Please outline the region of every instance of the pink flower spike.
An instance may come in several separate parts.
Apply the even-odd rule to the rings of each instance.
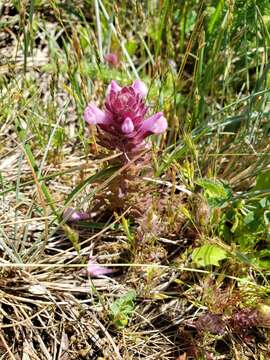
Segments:
[[[84,112],[84,118],[87,123],[91,125],[104,124],[108,123],[109,119],[108,120],[108,115],[97,107],[94,103],[90,103],[87,107]]]
[[[145,98],[148,92],[148,88],[147,87],[142,81],[137,79],[133,82],[132,87],[135,91],[137,93],[142,97],[140,98]]]
[[[134,125],[132,121],[128,116],[123,122],[121,128],[122,132],[126,134],[132,133],[134,130]]]
[[[112,269],[107,268],[102,266],[98,264],[92,259],[90,258],[88,263],[87,270],[89,276],[94,277],[100,277],[100,276],[112,273]]]
[[[160,134],[164,132],[167,128],[167,121],[162,112],[160,112],[155,114],[143,122],[140,129],[139,128],[139,133],[143,134],[144,138],[145,137],[152,134]]]

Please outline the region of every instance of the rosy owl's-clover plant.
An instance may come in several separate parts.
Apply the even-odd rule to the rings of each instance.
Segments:
[[[97,208],[100,211],[109,204],[111,210],[124,209],[127,205],[129,206],[138,204],[140,195],[139,188],[142,193],[142,181],[140,175],[142,168],[149,167],[151,158],[149,153],[145,156],[150,144],[146,142],[146,138],[151,135],[164,133],[167,128],[167,121],[162,112],[159,112],[145,119],[148,110],[145,100],[148,90],[145,84],[139,80],[135,80],[131,86],[120,87],[114,80],[109,85],[107,91],[104,108],[100,109],[92,102],[87,106],[84,112],[84,119],[89,125],[97,127],[98,135],[98,142],[104,147],[110,150],[120,150],[124,156],[119,157],[117,161],[119,166],[125,165],[126,170],[118,175],[109,184],[105,192],[96,198],[95,206],[91,209],[94,213]],[[86,220],[90,215],[83,212],[77,212],[71,209],[66,209],[64,217],[70,221]],[[143,213],[142,204],[140,200],[140,209]]]

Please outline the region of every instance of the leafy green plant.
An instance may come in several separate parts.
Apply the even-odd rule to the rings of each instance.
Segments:
[[[270,198],[269,194],[270,184],[269,170],[258,175],[256,179],[256,185],[251,188],[247,196],[235,196],[229,186],[221,181],[203,178],[196,181],[196,184],[200,186],[203,190],[203,195],[207,202],[211,210],[212,216],[212,224],[215,228],[218,236],[229,244],[235,244],[239,246],[236,252],[238,259],[263,268],[270,268],[270,248],[268,244],[269,239],[270,219]],[[198,266],[217,265],[219,257],[223,260],[223,253],[218,251],[219,248],[212,245],[205,245],[193,251],[193,260]],[[216,216],[217,210],[219,213],[219,222]]]
[[[234,199],[226,209],[223,214],[218,228],[219,236],[229,243],[235,243],[239,245],[240,251],[246,254],[252,263],[258,266],[266,268],[270,268],[270,249],[269,245],[270,215],[270,197],[269,193],[270,185],[269,171],[258,175],[256,179],[256,185],[249,191],[248,196]]]
[[[232,192],[229,186],[225,184],[218,180],[216,180],[203,178],[197,180],[196,183],[198,185],[203,189],[205,198],[207,199],[208,203],[208,204],[211,208],[220,207],[225,207],[228,203],[228,202],[232,197]]]
[[[110,306],[110,317],[112,320],[112,322],[117,329],[121,329],[127,326],[128,322],[132,315],[135,307],[134,301],[136,298],[136,293],[134,290],[130,290],[130,291],[123,295],[112,303]]]

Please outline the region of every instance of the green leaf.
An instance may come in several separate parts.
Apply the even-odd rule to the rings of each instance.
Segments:
[[[225,205],[228,200],[232,197],[232,192],[229,186],[224,184],[217,180],[200,178],[195,183],[204,189],[204,194],[208,201],[209,206],[214,207],[221,207]]]
[[[119,169],[119,166],[113,166],[102,170],[96,174],[93,175],[88,178],[78,185],[68,196],[65,202],[65,206],[67,207],[76,197],[79,193],[85,189],[85,187],[92,183],[104,178],[107,179]],[[98,190],[97,186],[96,191]],[[93,195],[94,193],[95,191],[93,191]]]
[[[254,189],[255,190],[266,190],[270,189],[270,170],[263,173],[261,173],[257,176],[256,181],[256,185]]]
[[[125,44],[127,45],[125,45],[128,52],[130,56],[133,56],[135,54],[137,47],[137,43],[134,41],[130,40]]]
[[[134,309],[135,306],[134,301],[136,297],[136,293],[133,289],[113,302],[110,306],[110,316],[112,320],[112,321],[116,328],[121,329],[125,327],[127,325],[129,320],[133,313]]]
[[[240,245],[240,251],[243,251],[252,250],[252,249],[256,244],[259,240],[259,236],[255,234],[249,233],[244,229],[244,231],[241,232],[235,236],[235,242]]]
[[[56,209],[54,200],[51,194],[50,193],[48,188],[43,180],[42,176],[39,176],[39,168],[34,156],[32,150],[30,146],[27,142],[27,135],[26,131],[22,128],[19,122],[17,120],[16,125],[17,129],[19,138],[22,143],[23,148],[26,156],[31,167],[36,176],[37,182],[39,185],[44,197],[46,200],[52,211],[56,216],[59,220],[61,218],[60,217]]]
[[[79,236],[78,232],[70,227],[66,224],[65,224],[63,225],[62,226],[63,230],[64,230],[66,235],[71,242],[74,248],[78,254],[79,256],[80,254],[80,249]]]
[[[219,265],[219,261],[220,261],[227,258],[227,252],[220,247],[216,245],[212,244],[207,244],[195,249],[194,250],[192,254],[192,259],[195,264],[200,267],[204,267],[210,265],[220,266]]]
[[[258,251],[257,252],[253,254],[252,259],[253,264],[260,267],[260,268],[269,270],[270,268],[270,251],[269,246],[268,248]]]
[[[215,28],[215,24],[216,24],[222,12],[224,5],[224,0],[220,0],[215,10],[210,19],[208,26],[208,31],[210,34],[212,33],[214,28]]]

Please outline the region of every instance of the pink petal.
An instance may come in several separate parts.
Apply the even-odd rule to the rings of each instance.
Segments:
[[[90,219],[90,217],[89,213],[81,211],[77,211],[71,208],[66,208],[63,213],[63,217],[66,221],[73,222],[79,221],[82,220],[86,220]]]
[[[160,134],[164,132],[167,128],[167,121],[162,112],[160,112],[155,114],[146,120],[142,122],[142,124],[139,130],[139,133],[143,135],[145,137],[152,134]]]
[[[128,134],[133,132],[134,130],[134,125],[132,121],[129,117],[127,117],[122,124],[121,129],[123,133]]]
[[[112,270],[108,268],[102,266],[98,264],[92,259],[90,258],[88,263],[87,270],[87,271],[90,276],[97,277],[111,273],[112,273]]]
[[[116,81],[112,80],[107,89],[107,95],[108,95],[112,92],[110,91],[117,92],[121,91],[122,87],[119,86]]]
[[[139,81],[138,79],[133,82],[132,87],[135,91],[137,93],[143,98],[146,97],[147,93],[148,93],[148,89],[146,85],[140,80]]]
[[[155,123],[151,126],[151,130],[153,134],[160,134],[164,133],[167,129],[168,125],[167,123],[167,119],[163,116],[161,117],[155,121]]]
[[[86,108],[84,112],[84,118],[87,123],[91,125],[104,124],[108,123],[109,122],[109,118],[107,114],[97,107],[94,103],[90,103]]]

